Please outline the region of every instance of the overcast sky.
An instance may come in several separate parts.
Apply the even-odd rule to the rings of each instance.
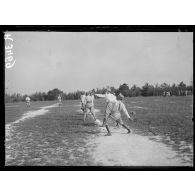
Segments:
[[[14,67],[9,69],[5,69],[5,86],[8,93],[17,92],[23,94],[29,94],[37,91],[46,92],[57,87],[65,92],[72,92],[78,90],[88,90],[98,87],[100,88],[108,85],[118,88],[120,84],[127,83],[130,87],[135,84],[141,87],[147,82],[151,84],[161,83],[165,82],[169,84],[178,83],[183,81],[188,85],[193,78],[193,34],[188,32],[174,32],[172,33],[148,32],[60,32],[11,32],[12,36],[14,40],[13,55],[16,60]]]

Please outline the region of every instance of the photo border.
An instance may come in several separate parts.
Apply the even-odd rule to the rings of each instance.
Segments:
[[[5,60],[5,49],[4,32],[9,31],[18,31],[25,32],[29,31],[38,32],[193,32],[193,68],[194,66],[194,33],[195,25],[4,25],[0,27],[0,57],[2,66],[1,67],[1,91],[4,91],[1,94],[1,118],[4,122],[0,124],[2,125],[0,133],[0,146],[1,150],[0,155],[0,169],[4,171],[194,171],[194,142],[193,145],[193,167],[187,166],[183,167],[177,166],[5,166],[5,105],[4,99],[5,89],[5,66],[3,66],[5,63],[4,58]],[[193,110],[194,108],[194,95],[193,97]],[[193,123],[194,121],[194,111],[193,113]],[[193,143],[194,141],[194,133],[193,135]],[[194,68],[193,70],[193,77],[194,75]],[[194,79],[193,84],[194,86]]]

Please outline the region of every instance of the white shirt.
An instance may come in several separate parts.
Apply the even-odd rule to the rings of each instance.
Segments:
[[[26,97],[26,101],[30,101],[30,97]]]
[[[116,96],[110,93],[107,93],[105,94],[106,102],[116,102],[117,100],[116,101]]]
[[[94,96],[92,95],[88,95],[87,97],[86,95],[85,102],[86,104],[89,103],[93,104],[94,102]]]
[[[130,117],[127,110],[126,109],[126,108],[123,102],[119,101],[115,101],[117,102],[108,102],[106,109],[105,116],[106,120],[108,118],[110,114],[115,118],[116,118],[116,119],[120,117],[120,113],[121,111],[125,113],[124,114],[128,117],[126,118],[130,118]]]
[[[61,96],[58,96],[58,101],[61,102]]]
[[[85,101],[86,95],[84,94],[80,96],[81,101],[84,105],[85,103]]]
[[[124,113],[127,117],[128,118],[130,118],[128,111],[127,111],[125,106],[124,103],[119,100],[118,101],[120,106],[119,107],[119,111],[123,111]]]

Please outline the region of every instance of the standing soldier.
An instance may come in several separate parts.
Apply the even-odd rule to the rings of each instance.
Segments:
[[[85,107],[85,100],[86,96],[84,92],[83,95],[82,93],[80,97],[81,103],[81,109],[84,113]]]
[[[90,93],[86,93],[85,102],[84,118],[84,123],[89,112],[91,113],[95,121],[96,121],[96,119],[94,109],[94,97],[92,93],[93,92],[88,92]]]
[[[63,105],[62,104],[62,99],[60,94],[59,93],[58,98],[59,106]]]
[[[30,97],[28,95],[25,100],[26,102],[27,107],[30,107]]]

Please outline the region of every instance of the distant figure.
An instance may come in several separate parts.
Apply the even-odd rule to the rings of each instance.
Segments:
[[[95,121],[96,121],[96,119],[94,109],[94,97],[92,93],[93,92],[88,92],[90,93],[86,93],[85,102],[84,118],[84,123],[89,112],[90,113],[91,113]]]
[[[27,96],[25,100],[26,102],[27,107],[30,107],[30,97]]]
[[[86,96],[84,92],[83,95],[82,93],[80,97],[81,103],[81,109],[84,113],[85,107],[85,100]]]
[[[60,94],[58,97],[59,106],[63,105],[62,104],[62,99]]]
[[[122,110],[130,121],[134,120],[129,116],[129,115],[127,111],[123,102],[122,101],[124,98],[125,97],[121,94],[120,93],[117,97],[118,100],[114,101],[109,101],[107,104],[104,118],[103,122],[103,126],[105,126],[108,132],[107,135],[110,136],[111,136],[111,133],[109,127],[107,123],[108,118],[111,117],[115,122],[120,124],[121,125],[126,129],[127,129],[128,133],[132,132],[131,131],[129,127],[125,124],[123,122],[121,116],[121,112]]]
[[[188,94],[188,91],[186,89],[185,91],[185,96],[189,95]]]
[[[169,90],[167,93],[166,91],[166,96],[170,96],[171,95]]]

